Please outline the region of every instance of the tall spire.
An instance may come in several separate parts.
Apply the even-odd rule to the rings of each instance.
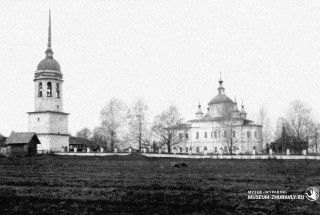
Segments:
[[[49,58],[53,58],[53,52],[51,48],[51,10],[49,10],[49,20],[48,35],[48,40],[47,49],[45,53],[46,53],[46,57]]]
[[[51,10],[49,10],[49,21],[48,36],[48,48],[51,48]]]

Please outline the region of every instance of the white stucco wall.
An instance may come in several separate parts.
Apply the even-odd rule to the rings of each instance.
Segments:
[[[38,145],[38,150],[45,150],[43,151],[48,152],[52,151],[54,152],[61,151],[61,147],[69,147],[69,136],[61,135],[50,135],[46,134],[42,135],[43,134],[37,134],[38,137],[41,143],[41,144]]]
[[[39,112],[41,113],[36,112],[33,112],[29,113],[29,132],[44,133],[68,134],[68,116],[67,114],[63,114],[47,112]]]

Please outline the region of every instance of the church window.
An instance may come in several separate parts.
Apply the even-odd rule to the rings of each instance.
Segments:
[[[38,116],[38,121],[40,121],[40,118]]]
[[[214,138],[217,138],[217,133],[218,132],[214,131]]]
[[[218,153],[217,148],[216,146],[215,148],[215,153],[217,154]]]
[[[182,133],[179,133],[179,139],[182,139]]]
[[[255,138],[257,138],[257,131],[254,132]]]
[[[253,146],[253,150],[257,149],[255,148],[257,147]]]
[[[207,138],[207,132],[204,132],[204,137]]]
[[[58,82],[56,85],[56,97],[59,98],[60,98],[60,86]]]
[[[196,139],[199,139],[199,132],[196,132]]]
[[[47,85],[47,97],[52,97],[52,86],[51,82],[48,82]]]
[[[247,131],[247,137],[250,138],[250,131]]]
[[[182,153],[182,147],[179,148],[180,153]]]
[[[231,132],[233,133],[233,137],[237,136],[236,135],[235,131]]]
[[[188,147],[186,147],[186,154],[188,151]]]
[[[39,85],[38,93],[38,97],[42,97],[42,82],[40,82]]]
[[[188,133],[185,133],[185,138],[188,139]]]
[[[199,153],[199,147],[196,147],[196,153]]]
[[[204,147],[205,152],[207,149],[207,147]]]
[[[57,109],[59,109],[59,105],[57,105]]]

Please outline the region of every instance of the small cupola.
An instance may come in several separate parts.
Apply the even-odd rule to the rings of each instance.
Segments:
[[[202,112],[200,103],[199,101],[198,110],[195,114],[196,114],[196,118],[199,119],[203,118],[203,114],[205,113]]]

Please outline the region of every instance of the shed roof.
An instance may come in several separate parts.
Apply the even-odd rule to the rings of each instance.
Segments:
[[[91,141],[84,138],[77,137],[71,136],[70,135],[69,141],[69,145],[81,145],[88,146],[93,144],[93,142],[91,142]]]
[[[35,132],[12,132],[8,138],[6,142],[7,145],[14,144],[24,144],[28,143],[35,137],[38,143],[36,144],[41,144]]]

